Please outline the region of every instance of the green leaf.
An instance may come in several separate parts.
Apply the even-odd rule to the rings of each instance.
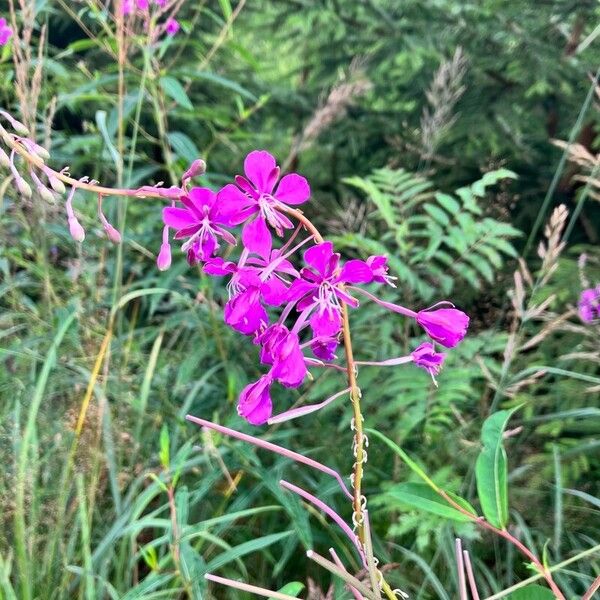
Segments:
[[[231,80],[208,71],[196,71],[188,74],[195,78],[204,79],[235,92],[248,99],[254,102],[258,102],[258,98],[239,84]]]
[[[286,594],[292,596],[297,597],[300,592],[305,588],[304,584],[300,582],[290,582],[278,590],[279,593]],[[268,600],[274,600],[271,596]]]
[[[456,521],[464,522],[473,520],[448,504],[445,499],[427,484],[423,483],[409,482],[394,485],[385,494],[412,508],[425,511],[442,517]],[[467,501],[453,494],[452,499],[475,515],[475,510],[471,507]]]
[[[112,140],[107,127],[107,115],[106,111],[96,111],[96,123],[102,135],[105,144],[110,154],[116,169],[122,160]]]
[[[507,600],[554,600],[555,597],[551,590],[545,587],[539,585],[531,584],[514,592],[507,597]]]
[[[168,138],[171,146],[177,156],[189,164],[198,158],[201,154],[197,147],[190,137],[183,133],[178,131],[168,133]]]
[[[166,424],[163,424],[160,435],[160,449],[159,456],[161,464],[165,469],[168,469],[170,461],[170,446],[169,433]]]
[[[484,516],[493,526],[504,529],[508,521],[507,459],[503,443],[503,434],[510,417],[519,407],[513,409],[500,411],[487,418],[483,425],[481,436],[483,447],[477,459],[476,468],[477,489]]]
[[[164,76],[160,78],[160,85],[164,92],[181,107],[188,110],[193,110],[194,107],[180,82],[172,76]]]

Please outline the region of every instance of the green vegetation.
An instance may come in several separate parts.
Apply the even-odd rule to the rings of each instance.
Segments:
[[[115,188],[178,183],[191,162],[200,156],[208,162],[204,183],[217,189],[242,170],[243,157],[254,148],[269,149],[284,167],[309,177],[313,199],[302,208],[347,258],[386,254],[398,287],[384,291],[383,299],[421,308],[448,297],[472,317],[468,337],[450,353],[435,386],[426,372],[407,367],[360,369],[363,410],[370,443],[363,487],[368,497],[375,552],[390,583],[420,600],[460,598],[454,538],[468,548],[481,597],[542,600],[554,597],[533,565],[507,540],[478,527],[460,510],[484,515],[493,527],[507,530],[535,553],[568,599],[581,598],[600,571],[600,324],[583,323],[576,312],[580,291],[600,284],[596,71],[600,62],[600,9],[594,0],[501,1],[497,0],[206,0],[177,4],[181,32],[151,44],[139,18],[124,35],[114,1],[0,3],[0,16],[15,17],[19,33],[0,50],[0,106],[19,118],[51,154],[50,165]],[[88,235],[82,245],[71,239],[63,204],[20,196],[10,171],[0,168],[0,598],[24,600],[194,598],[250,599],[256,596],[206,582],[207,572],[314,600],[351,598],[343,583],[305,556],[310,548],[323,555],[333,544],[350,573],[369,578],[341,533],[320,511],[279,487],[282,477],[313,491],[350,523],[351,508],[330,476],[185,421],[189,413],[289,448],[349,475],[353,464],[350,404],[339,403],[290,423],[255,429],[240,419],[234,408],[241,389],[260,375],[257,348],[224,325],[225,284],[188,265],[175,244],[171,269],[161,273],[154,262],[161,243],[161,201],[105,197],[103,210],[122,234],[122,243],[111,245],[98,222],[95,196],[79,191],[72,202]],[[350,316],[355,353],[361,361],[379,361],[410,352],[418,328],[366,301]],[[339,382],[325,368],[304,388],[273,390],[280,407],[320,402],[339,390]],[[438,490],[445,490],[455,505],[441,501]]]

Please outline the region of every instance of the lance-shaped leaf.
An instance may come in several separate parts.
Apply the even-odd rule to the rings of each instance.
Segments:
[[[481,439],[483,446],[476,463],[476,474],[478,495],[484,515],[489,522],[496,527],[503,528],[507,525],[508,517],[507,463],[506,453],[503,444],[503,436],[505,428],[511,416],[519,407],[513,409],[500,411],[487,418],[483,425]]]
[[[514,592],[508,596],[508,600],[554,600],[555,596],[551,590],[545,587],[538,585],[529,585]]]

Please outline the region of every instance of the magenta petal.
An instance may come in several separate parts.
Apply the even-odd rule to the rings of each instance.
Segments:
[[[237,268],[237,264],[230,261],[226,261],[220,257],[215,257],[207,261],[204,266],[203,269],[206,274],[216,276],[223,276],[234,273]]]
[[[356,259],[346,261],[337,280],[346,283],[370,283],[373,279],[373,272],[370,266],[366,262]]]
[[[445,353],[436,352],[434,345],[430,342],[424,342],[417,347],[411,354],[413,360],[416,365],[424,369],[433,377],[438,374],[446,357]]]
[[[182,229],[196,224],[198,221],[186,208],[165,207],[162,212],[163,220],[165,224],[174,229]]]
[[[196,187],[190,190],[188,196],[196,209],[201,215],[208,214],[208,212],[213,206],[216,200],[216,196],[215,192],[208,188]]]
[[[264,282],[261,287],[261,293],[263,298],[266,303],[272,306],[279,306],[285,302],[287,298],[288,289],[282,281],[276,277],[271,277],[268,281]]]
[[[290,287],[287,292],[286,299],[289,302],[294,302],[299,300],[305,296],[310,294],[314,292],[315,297],[317,295],[317,291],[318,286],[302,279],[295,279]]]
[[[314,355],[321,360],[330,361],[336,358],[335,352],[338,346],[337,340],[333,338],[319,338],[313,340],[310,347]]]
[[[238,225],[244,221],[252,214],[259,211],[256,201],[245,194],[236,186],[232,184],[228,184],[218,192],[217,197],[216,209],[220,219],[219,222],[223,224]]]
[[[234,329],[246,335],[253,335],[268,323],[268,314],[260,302],[260,294],[258,288],[251,288],[242,292],[233,298],[225,305],[224,314],[224,319],[227,324]]]
[[[336,335],[341,330],[342,324],[341,316],[338,310],[328,307],[326,308],[321,308],[312,315],[309,322],[315,337],[331,337]]]
[[[250,423],[254,425],[261,425],[267,422],[272,414],[272,401],[270,395],[270,387],[272,380],[269,375],[263,375],[258,381],[246,386],[240,395],[238,403],[238,414]]]
[[[333,248],[333,243],[329,241],[325,241],[312,247],[305,251],[304,256],[305,262],[311,266],[322,275],[325,275],[331,268],[331,259],[334,255]]]
[[[269,186],[271,180],[270,176],[272,171],[277,167],[274,157],[269,152],[262,150],[256,150],[248,154],[244,162],[244,170],[246,175],[255,186],[260,193],[271,194],[274,185]]]
[[[305,178],[295,173],[292,173],[284,176],[281,180],[274,195],[277,200],[285,204],[292,205],[298,205],[307,201],[310,196],[310,186]]]
[[[463,312],[457,309],[451,308],[443,308],[435,310],[423,310],[418,312],[416,318],[418,324],[425,329],[426,333],[434,340],[446,347],[451,348],[455,346],[465,337],[469,322],[469,317]]]
[[[272,237],[263,217],[261,215],[246,224],[242,231],[242,242],[249,252],[257,254],[267,261],[271,253],[272,243]]]

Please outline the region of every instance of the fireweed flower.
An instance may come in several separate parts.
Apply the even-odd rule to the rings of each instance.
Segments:
[[[430,342],[424,342],[417,347],[411,354],[411,356],[415,365],[424,369],[430,374],[435,383],[435,377],[439,372],[445,359],[446,355],[445,353],[436,352],[434,345]]]
[[[12,37],[13,33],[12,29],[4,18],[0,18],[0,46],[3,46],[7,44],[9,39]]]
[[[219,209],[216,193],[207,188],[192,188],[186,196],[181,196],[180,201],[184,204],[184,208],[174,207],[167,207],[163,209],[163,220],[166,225],[177,230],[175,239],[190,238],[182,245],[182,250],[188,253],[189,264],[210,259],[219,247],[218,238],[221,238],[231,245],[236,245],[235,237],[222,227],[230,225],[230,221]]]
[[[180,30],[180,26],[179,22],[175,19],[173,18],[169,18],[166,23],[165,26],[165,30],[168,36],[172,37],[176,35],[179,31]]]
[[[600,284],[594,288],[585,289],[581,292],[578,304],[578,310],[581,320],[585,323],[590,323],[596,319],[600,318]]]
[[[288,295],[288,301],[297,303],[297,310],[302,311],[303,319],[310,317],[309,322],[315,337],[331,337],[339,333],[342,324],[341,303],[347,304],[353,307],[358,307],[358,301],[347,293],[343,288],[343,284],[354,283],[368,283],[372,281],[373,275],[371,268],[363,261],[355,259],[349,261],[340,269],[340,254],[334,253],[332,242],[327,241],[309,248],[304,254],[304,261],[308,266],[303,268],[300,272],[301,277],[292,282]]]
[[[246,419],[250,424],[257,425],[261,425],[267,422],[272,413],[272,402],[270,394],[270,386],[273,380],[271,374],[267,374],[262,376],[259,380],[246,386],[242,391],[239,398],[237,410],[239,415]]]
[[[419,311],[416,316],[416,321],[426,332],[431,338],[447,348],[455,347],[464,338],[466,334],[469,322],[469,317],[463,312],[454,308],[441,308],[433,310],[428,309]]]
[[[273,156],[265,151],[252,151],[246,158],[244,162],[245,177],[239,176],[235,177],[236,185],[228,184],[219,193],[219,201],[223,206],[224,212],[230,216],[233,224],[240,224],[254,216],[244,227],[242,235],[245,246],[249,251],[264,255],[264,247],[271,244],[271,235],[267,223],[281,236],[284,229],[294,228],[292,223],[282,210],[287,205],[300,205],[310,198],[310,188],[306,178],[294,173],[285,175],[276,186],[280,171]]]

